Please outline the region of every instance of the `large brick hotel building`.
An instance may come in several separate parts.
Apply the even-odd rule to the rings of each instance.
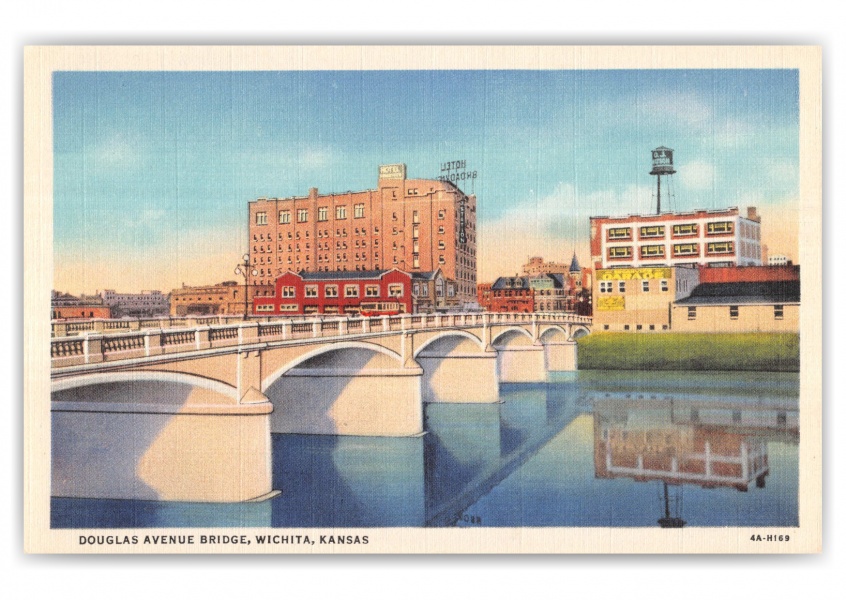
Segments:
[[[249,202],[250,263],[257,274],[251,278],[251,286],[273,286],[277,277],[290,270],[296,272],[370,271],[396,268],[409,273],[434,271],[440,268],[444,276],[455,281],[457,302],[473,302],[476,296],[476,197],[467,195],[448,181],[406,178],[406,165],[380,165],[376,189],[354,192],[319,194],[317,188],[310,188],[308,196],[285,198],[262,198]]]

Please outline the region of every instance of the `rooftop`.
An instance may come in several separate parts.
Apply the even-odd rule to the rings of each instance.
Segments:
[[[726,283],[706,283],[697,285],[688,297],[675,302],[679,305],[729,305],[752,304],[787,304],[800,302],[800,282],[795,281],[786,281],[738,282]]]

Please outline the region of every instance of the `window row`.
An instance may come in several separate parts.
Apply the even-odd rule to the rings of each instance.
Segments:
[[[343,287],[344,298],[356,298],[360,297],[361,287],[359,284],[345,284]],[[364,297],[369,298],[381,297],[380,285],[364,285]],[[324,298],[335,298],[339,297],[339,285],[333,284],[326,284],[324,287]],[[402,284],[388,284],[388,295],[391,297],[403,298],[404,293]],[[319,285],[304,285],[304,298],[317,298],[319,294]],[[297,290],[295,286],[281,286],[281,298],[297,298]]]
[[[735,250],[734,242],[730,241],[723,241],[721,242],[710,242],[706,244],[706,255],[710,255],[733,254]],[[637,247],[640,259],[659,258],[665,257],[666,250],[664,245],[645,245]],[[689,256],[700,256],[700,247],[698,243],[688,243],[686,244],[674,244],[672,247],[672,257]],[[608,259],[625,259],[632,258],[633,254],[633,246],[614,246],[608,248]]]
[[[614,283],[617,283],[617,293],[626,293],[627,289],[627,281],[599,281],[599,289],[600,293],[614,293]],[[668,280],[659,280],[658,286],[662,292],[669,292],[669,284]],[[650,285],[650,280],[641,280],[641,292],[649,292],[651,288]]]
[[[705,224],[705,231],[706,235],[729,235],[734,233],[734,221],[722,221],[720,222],[712,222]],[[648,226],[642,226],[638,228],[639,239],[658,238],[664,238],[666,230],[664,225],[652,225]],[[677,224],[672,226],[672,233],[674,237],[695,236],[699,236],[699,224],[695,223],[688,223],[686,224]],[[606,239],[610,241],[617,240],[632,240],[632,227],[614,227],[607,230]]]

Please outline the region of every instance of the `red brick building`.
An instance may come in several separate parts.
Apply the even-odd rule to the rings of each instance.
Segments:
[[[699,284],[722,283],[732,283],[782,281],[800,281],[800,269],[798,265],[782,265],[780,266],[756,266],[709,268],[700,268]]]
[[[410,313],[412,309],[412,297],[411,276],[407,273],[394,269],[377,271],[353,271],[286,273],[276,279],[274,295],[253,298],[253,314],[260,315],[335,314],[360,314],[363,305],[397,303],[399,312]]]
[[[440,268],[446,278],[456,281],[456,298],[459,303],[472,302],[476,299],[476,196],[465,194],[449,181],[406,178],[406,165],[380,165],[376,189],[353,192],[322,194],[312,187],[306,197],[262,198],[249,202],[250,265],[259,273],[251,279],[251,286],[269,285],[286,271],[309,272],[366,271],[398,269],[408,272],[432,272]]]
[[[500,277],[491,285],[490,306],[488,310],[493,312],[531,313],[535,311],[535,291],[530,284],[530,277]]]

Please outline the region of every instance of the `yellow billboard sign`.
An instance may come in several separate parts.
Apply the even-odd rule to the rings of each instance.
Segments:
[[[604,269],[597,272],[597,280],[633,280],[666,279],[670,279],[672,275],[671,269],[663,267],[645,267],[641,268]]]
[[[625,297],[621,296],[604,296],[597,298],[596,308],[600,311],[620,311],[625,310]]]

